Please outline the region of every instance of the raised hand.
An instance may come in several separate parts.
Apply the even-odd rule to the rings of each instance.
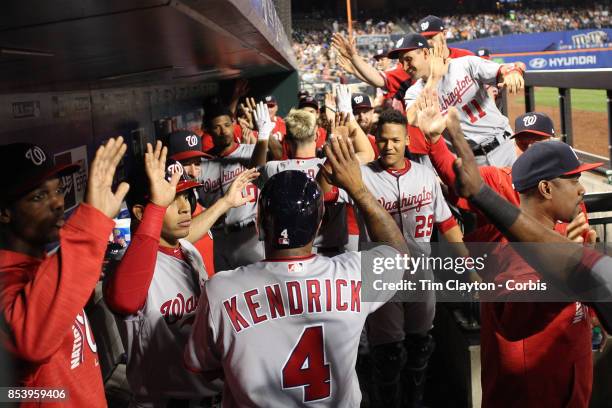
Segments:
[[[245,95],[249,92],[249,84],[247,80],[243,79],[239,79],[235,82],[234,86],[233,95],[234,98],[239,99]]]
[[[334,33],[332,37],[332,44],[334,48],[336,48],[341,55],[350,60],[353,56],[357,54],[357,50],[355,45],[353,41],[351,41],[339,33]]]
[[[259,102],[256,107],[254,114],[254,119],[257,125],[258,131],[258,140],[264,141],[268,140],[275,126],[275,124],[270,118],[269,110],[267,106],[264,102]]]
[[[345,57],[341,54],[338,54],[336,60],[336,61],[341,68],[347,73],[351,75],[355,75],[355,70],[350,60]]]
[[[245,171],[238,176],[232,183],[222,199],[225,200],[229,208],[235,208],[243,205],[254,198],[249,194],[242,194],[247,185],[256,179],[260,174],[255,167]]]
[[[439,43],[435,43],[431,49],[430,47],[430,77],[435,79],[439,79],[443,77],[448,71],[448,65],[450,60],[445,57],[445,51],[443,46]]]
[[[325,166],[320,166],[320,171],[327,182],[344,189],[352,196],[365,187],[361,175],[360,162],[355,153],[352,143],[348,138],[342,137],[338,137],[332,134],[324,147],[325,154],[327,158]]]
[[[336,85],[336,105],[339,112],[351,114],[352,116],[351,92],[347,85]]]
[[[446,120],[440,111],[437,91],[436,90],[425,88],[416,101],[418,126],[424,134],[430,141],[433,144],[437,142],[446,127]]]
[[[257,143],[257,138],[252,130],[241,123],[242,139],[241,143],[244,144],[253,144]]]
[[[103,213],[110,218],[114,218],[119,211],[122,202],[129,189],[129,185],[123,182],[118,186],[116,192],[112,191],[113,178],[117,167],[127,149],[120,135],[117,139],[113,138],[109,139],[105,145],[99,147],[96,152],[95,157],[90,166],[88,183],[85,202]]]
[[[174,172],[170,181],[166,180],[166,164],[167,148],[162,146],[161,141],[157,141],[154,151],[151,144],[147,143],[145,158],[145,169],[149,182],[150,200],[152,203],[161,207],[168,207],[174,201],[176,193],[176,188],[182,172]]]
[[[567,226],[566,235],[569,239],[575,242],[581,243],[585,242],[584,234],[587,233],[586,243],[591,244],[596,243],[597,235],[595,230],[591,229],[583,212],[580,212]]]
[[[500,89],[506,87],[511,94],[519,93],[517,92],[521,91],[524,87],[524,80],[521,71],[516,69],[513,69],[503,74],[503,81],[497,85]]]

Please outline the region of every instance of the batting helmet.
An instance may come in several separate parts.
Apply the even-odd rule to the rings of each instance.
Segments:
[[[324,212],[323,196],[318,184],[304,173],[296,170],[288,170],[276,174],[267,181],[260,193],[258,201],[258,223],[260,240],[264,240],[275,249],[283,249],[300,248],[312,242],[316,234]]]

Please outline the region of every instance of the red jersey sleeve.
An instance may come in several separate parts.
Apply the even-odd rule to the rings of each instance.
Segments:
[[[155,268],[162,226],[166,208],[150,203],[145,207],[142,221],[133,237],[132,241],[125,254],[114,273],[109,277],[104,289],[104,297],[107,304],[113,312],[123,315],[131,315],[137,313],[145,304]]]
[[[100,278],[102,263],[114,222],[98,210],[86,204],[82,203],[60,231],[60,246],[59,251],[41,261],[24,255],[8,251],[4,251],[0,264],[1,288],[0,297],[5,321],[11,332],[10,345],[15,348],[14,352],[22,359],[32,362],[45,362],[58,350],[71,328],[78,313],[82,311]]]

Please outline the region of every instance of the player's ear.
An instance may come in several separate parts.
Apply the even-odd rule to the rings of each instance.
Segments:
[[[538,185],[538,189],[540,193],[543,197],[547,199],[551,199],[552,196],[551,191],[551,182],[546,180],[542,180]]]
[[[138,222],[142,221],[143,216],[144,212],[144,206],[141,204],[135,204],[132,208],[132,213],[134,217]]]

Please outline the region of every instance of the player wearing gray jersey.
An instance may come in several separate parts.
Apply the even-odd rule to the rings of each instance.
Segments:
[[[409,123],[418,127],[414,103],[424,88],[437,89],[443,113],[451,106],[455,106],[460,112],[462,129],[480,165],[511,166],[516,157],[513,143],[509,138],[512,132],[507,119],[497,108],[493,100],[488,97],[486,85],[498,85],[508,87],[511,93],[523,88],[522,70],[514,66],[503,65],[474,56],[468,56],[455,59],[444,58],[439,43],[432,49],[427,48],[427,43],[424,37],[415,34],[404,37],[402,44],[397,44],[395,51],[407,70],[417,81],[406,91],[405,102]]]
[[[301,170],[314,180],[319,172],[319,166],[323,164],[325,159],[315,157],[316,151],[316,117],[311,113],[304,110],[297,110],[293,109],[285,119],[287,128],[286,142],[290,159],[279,161],[273,161],[266,163],[261,172],[261,180],[262,184],[273,175],[285,170]],[[343,252],[348,240],[345,205],[340,203],[330,203],[325,206],[325,212],[322,224],[314,243],[317,253],[329,256],[333,256]],[[350,129],[340,126],[334,129],[335,132],[350,131],[354,143],[357,156],[361,162],[367,162],[373,159],[374,154],[366,136],[357,125],[357,123],[346,117],[342,124],[350,125]]]
[[[268,137],[262,137],[263,133],[260,128],[259,138],[255,145],[239,144],[234,140],[233,131],[233,121],[231,112],[227,108],[219,107],[206,113],[206,128],[213,138],[214,148],[208,152],[214,157],[210,159],[203,159],[201,169],[201,180],[202,186],[200,200],[206,208],[225,194],[231,184],[238,176],[249,168],[265,165],[268,146]],[[218,222],[213,229],[215,238],[214,245],[215,268],[217,271],[231,269],[263,259],[263,245],[258,241],[255,223],[256,203],[259,190],[255,184],[249,184],[243,193],[251,198],[245,205],[230,210],[223,219]]]
[[[121,262],[105,284],[104,292],[106,303],[116,315],[127,356],[127,378],[133,394],[131,406],[146,407],[165,407],[172,404],[197,402],[198,406],[213,406],[218,402],[221,382],[210,383],[185,369],[182,363],[182,353],[190,331],[202,286],[207,274],[200,254],[191,243],[200,239],[217,219],[229,208],[243,204],[246,199],[242,197],[241,190],[257,173],[253,171],[244,172],[232,186],[229,193],[203,213],[192,219],[192,205],[196,202],[193,190],[200,184],[186,178],[181,165],[175,161],[165,162],[166,150],[159,141],[154,152],[149,144],[145,158],[147,177],[140,171],[130,176],[133,187],[128,196],[133,225],[138,226],[133,239]]]
[[[413,253],[430,254],[429,242],[435,225],[448,242],[462,242],[462,234],[442,194],[439,183],[433,171],[427,167],[404,158],[406,135],[406,119],[401,112],[392,109],[381,112],[376,138],[376,143],[380,153],[379,159],[361,167],[364,184],[377,200],[389,213],[397,224]],[[431,337],[428,333],[432,326],[435,310],[435,296],[430,292],[430,297],[416,303],[388,303],[369,318],[366,328],[376,371],[374,378],[374,399],[376,403],[387,406],[401,406],[403,397],[409,399],[411,404],[419,404],[422,396],[427,361],[432,350]],[[347,193],[338,189],[333,189],[326,194],[326,200],[352,201]],[[362,231],[360,238],[362,242],[372,241],[365,228],[361,214],[357,211]],[[406,378],[402,386],[400,382],[400,372],[404,369]],[[324,190],[328,190],[326,183],[322,180]],[[429,278],[432,271],[427,271]]]
[[[333,163],[331,173],[327,174],[334,182],[348,191],[365,218],[371,239],[391,245],[378,247],[367,253],[351,252],[331,258],[311,254],[312,246],[323,212],[323,196],[317,184],[300,171],[283,171],[270,178],[262,190],[259,203],[258,223],[266,249],[266,261],[218,274],[204,285],[192,334],[185,352],[186,364],[209,378],[224,372],[226,392],[225,407],[237,407],[338,406],[359,407],[361,398],[355,367],[360,333],[366,316],[381,306],[392,294],[379,292],[371,302],[364,302],[362,266],[367,256],[387,257],[408,251],[400,231],[389,215],[367,190],[361,180],[358,160],[345,141],[332,136],[331,145],[325,145],[326,154]],[[392,268],[386,272],[394,280],[403,277],[403,271]]]

